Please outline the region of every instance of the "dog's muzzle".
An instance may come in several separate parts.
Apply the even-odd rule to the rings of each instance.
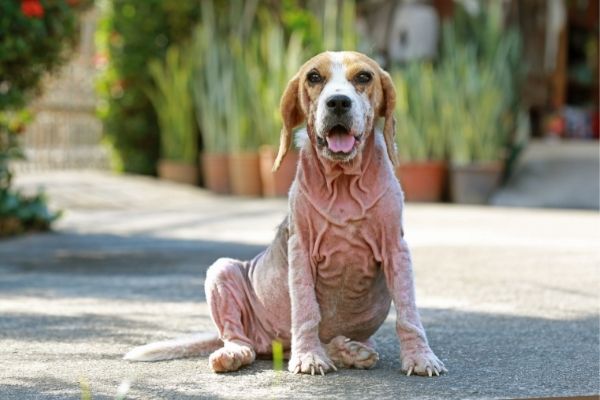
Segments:
[[[317,143],[319,147],[326,148],[329,153],[334,156],[338,155],[343,156],[350,155],[360,140],[361,135],[354,135],[352,131],[352,101],[348,96],[342,95],[332,95],[326,102],[327,111],[324,122],[324,129],[317,137]]]

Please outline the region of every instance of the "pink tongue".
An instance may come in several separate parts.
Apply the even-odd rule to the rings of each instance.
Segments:
[[[344,133],[343,134],[339,133],[332,133],[327,138],[328,148],[333,152],[340,152],[347,153],[351,151],[355,143],[355,138],[353,135]]]

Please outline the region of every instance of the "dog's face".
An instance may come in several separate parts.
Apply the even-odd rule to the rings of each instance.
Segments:
[[[373,127],[377,117],[385,117],[384,135],[390,157],[395,162],[395,152],[393,146],[394,127],[393,112],[395,101],[395,91],[389,75],[373,60],[362,54],[354,52],[325,52],[314,57],[305,63],[289,83],[281,101],[281,109],[284,125],[281,136],[280,150],[274,169],[278,167],[291,142],[291,130],[306,119],[311,141],[320,156],[335,162],[349,162],[361,152],[368,135],[373,134]]]
[[[381,103],[382,99],[382,93],[379,75],[370,60],[350,54],[340,53],[331,53],[319,56],[306,66],[302,82],[308,97],[308,116],[309,122],[314,128],[317,148],[322,156],[333,160],[348,161],[355,157],[363,143],[366,136],[371,130],[374,117],[374,105]]]

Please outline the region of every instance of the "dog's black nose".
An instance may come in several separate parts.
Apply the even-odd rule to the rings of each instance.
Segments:
[[[352,103],[351,99],[347,96],[343,95],[334,95],[327,99],[326,105],[330,111],[339,116],[346,113],[350,110]]]

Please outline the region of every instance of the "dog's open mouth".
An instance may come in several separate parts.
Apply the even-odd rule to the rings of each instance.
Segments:
[[[350,132],[347,128],[341,125],[336,125],[329,131],[326,138],[327,146],[330,151],[334,153],[350,153],[353,149],[358,139],[353,135]]]

